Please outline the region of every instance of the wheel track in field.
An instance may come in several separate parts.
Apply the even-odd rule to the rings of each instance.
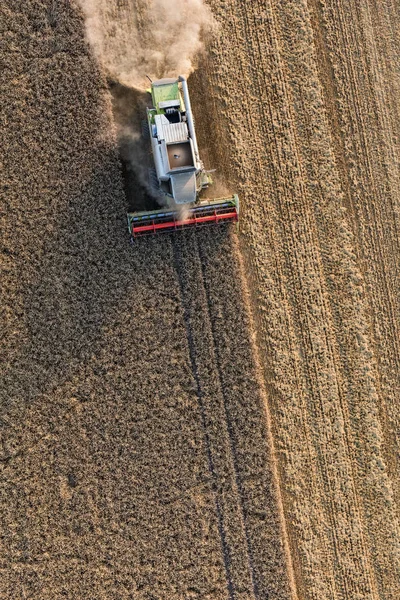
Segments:
[[[204,231],[195,236],[173,241],[177,269],[186,315],[188,337],[190,341],[193,370],[198,381],[199,403],[205,402],[200,396],[208,396],[203,422],[210,458],[210,467],[215,483],[214,491],[221,525],[220,530],[229,590],[232,598],[293,598],[294,583],[290,574],[290,559],[284,546],[285,528],[274,462],[274,452],[268,427],[262,416],[265,406],[253,354],[249,351],[251,323],[249,316],[240,304],[240,299],[244,292],[241,281],[241,271],[231,262],[237,259],[238,248],[227,234]],[[233,276],[235,280],[230,292],[236,297],[231,300],[224,290],[228,289],[226,283]],[[209,380],[214,380],[214,395],[210,396]],[[207,351],[212,359],[207,370],[205,355]],[[217,467],[214,466],[214,456],[220,456]],[[209,388],[205,394],[200,390]]]
[[[202,418],[210,472],[213,480],[213,490],[221,540],[221,545],[226,573],[228,594],[232,600],[240,598],[243,593],[250,598],[256,598],[251,552],[243,515],[243,509],[231,429],[218,364],[216,345],[209,312],[209,298],[197,240],[193,238],[172,241],[176,269],[180,287],[185,316],[185,323],[193,375],[196,382],[197,392]],[[240,567],[234,559],[235,551],[234,536],[230,530],[232,524],[228,513],[236,510],[240,529],[245,538],[235,541],[241,545],[242,563],[246,562],[244,582],[240,578]],[[213,398],[210,394],[208,377],[214,379],[214,401],[219,404],[218,413],[222,412],[224,425],[220,421],[224,450],[213,434],[210,424],[213,420],[212,402]],[[221,480],[223,468],[216,456],[224,453],[223,463],[228,464],[229,476],[228,491],[225,485],[225,493],[232,494],[229,509],[221,489]],[[193,288],[200,303],[193,302]],[[205,366],[207,352],[212,360]],[[199,331],[198,325],[203,328],[203,333]],[[203,335],[203,340],[199,339],[199,333]],[[198,284],[193,286],[193,279]]]
[[[205,267],[206,257],[204,249],[196,238],[194,241],[199,258],[203,287],[206,295],[207,321],[209,322],[215,359],[215,366],[218,373],[218,380],[223,401],[224,415],[228,436],[229,444],[229,448],[232,459],[234,474],[234,483],[238,493],[240,515],[245,536],[251,583],[254,591],[254,597],[257,598],[258,592],[254,576],[254,564],[253,555],[246,523],[243,502],[243,491],[240,480],[237,455],[235,447],[231,421],[227,405],[227,401],[220,360],[216,338],[219,332],[216,332],[211,313],[211,309],[212,303],[210,291],[205,272]]]

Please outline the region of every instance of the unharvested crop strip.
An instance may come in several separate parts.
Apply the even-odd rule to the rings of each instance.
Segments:
[[[218,517],[224,561],[227,577],[228,590],[232,599],[241,597],[245,590],[253,598],[251,578],[251,566],[247,552],[243,544],[243,524],[239,515],[239,500],[231,464],[232,459],[227,452],[226,444],[229,439],[229,431],[225,436],[224,429],[219,422],[219,428],[214,430],[213,417],[209,414],[210,408],[206,409],[206,397],[210,403],[214,399],[215,406],[213,410],[219,415],[214,418],[220,419],[220,409],[216,407],[224,401],[213,358],[211,363],[207,365],[208,355],[213,356],[215,351],[210,344],[209,324],[207,310],[207,301],[203,302],[204,290],[196,241],[182,236],[181,240],[173,242],[176,269],[182,292],[182,302],[185,309],[185,320],[187,329],[191,360],[201,405],[202,419],[206,441]],[[201,322],[203,333],[199,331],[196,321]],[[194,303],[190,300],[194,295],[196,299]],[[217,434],[222,440],[214,439]],[[183,244],[183,251],[178,245]]]
[[[180,287],[186,333],[193,376],[196,384],[197,395],[199,403],[206,446],[209,470],[212,478],[212,487],[218,523],[223,558],[225,567],[229,597],[233,600],[235,598],[230,565],[230,556],[225,534],[223,517],[217,493],[216,484],[216,473],[214,467],[210,441],[207,426],[201,381],[199,376],[196,356],[196,352],[190,317],[190,311],[186,300],[185,299],[187,294],[183,276],[182,263],[183,259],[177,244],[173,242],[173,248],[176,271]]]
[[[238,462],[233,433],[231,420],[228,409],[224,383],[221,372],[220,358],[218,349],[218,345],[216,341],[218,333],[215,330],[210,307],[212,303],[209,287],[206,277],[205,270],[206,256],[203,247],[196,240],[195,243],[199,256],[201,267],[201,275],[203,280],[203,284],[207,300],[207,313],[210,324],[214,351],[216,358],[216,366],[218,375],[219,385],[222,395],[224,412],[233,464],[234,470],[235,480],[239,495],[239,502],[241,515],[244,529],[252,583],[254,591],[255,598],[258,598],[258,590],[254,575],[254,563],[253,552],[249,536],[243,502],[243,488],[239,474],[238,466]]]

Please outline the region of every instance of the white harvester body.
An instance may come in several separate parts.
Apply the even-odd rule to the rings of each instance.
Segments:
[[[151,143],[157,177],[161,190],[166,190],[166,194],[172,197],[175,203],[180,205],[194,203],[199,192],[210,183],[200,158],[186,79],[181,75],[178,79],[164,79],[152,82],[152,92],[154,107],[148,110],[148,117]],[[158,100],[165,96],[167,100]],[[181,83],[181,90],[176,84]]]
[[[152,108],[147,108],[147,121],[154,163],[154,176],[150,177],[152,191],[161,208],[156,210],[128,214],[128,224],[132,237],[139,235],[161,231],[171,231],[192,226],[200,226],[209,223],[220,223],[238,220],[239,210],[239,200],[237,196],[216,199],[200,198],[200,192],[212,183],[211,177],[205,170],[200,157],[186,78],[180,75],[177,79],[161,79],[151,83]]]

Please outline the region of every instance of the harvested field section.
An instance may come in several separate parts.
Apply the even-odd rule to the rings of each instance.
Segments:
[[[211,2],[214,13],[224,24],[203,65],[209,75],[208,95],[212,94],[214,110],[208,111],[211,129],[217,129],[221,142],[214,155],[241,187],[246,219],[243,226],[258,306],[259,342],[263,348],[276,443],[280,458],[282,489],[298,586],[305,598],[395,598],[399,597],[398,526],[393,475],[385,445],[386,425],[381,412],[380,364],[370,318],[372,290],[364,276],[364,265],[360,257],[364,242],[356,237],[351,213],[346,213],[345,183],[330,128],[329,109],[316,60],[315,32],[308,6],[304,2],[243,4]],[[391,281],[398,279],[390,266],[395,263],[398,240],[393,229],[397,222],[392,210],[387,216],[393,236],[393,249],[387,265],[370,256],[372,271],[379,264]],[[364,175],[362,192],[371,231],[381,226],[374,216],[374,189]],[[388,342],[396,326],[396,315],[387,308],[380,313],[389,326]],[[389,370],[399,375],[393,346],[387,345]],[[205,92],[199,70],[195,77],[201,98]],[[329,48],[342,56],[340,49],[347,46],[344,41]],[[379,286],[384,303],[394,295]],[[368,173],[375,167],[358,162],[357,168]],[[382,173],[381,179],[392,183],[393,191],[399,193],[394,180]],[[222,127],[211,115],[224,113]],[[351,28],[352,20],[347,14],[346,26]],[[395,206],[393,193],[386,201]],[[234,93],[235,102],[228,102]]]
[[[385,458],[394,484],[393,488],[398,512],[400,505],[400,452],[398,399],[400,395],[400,301],[399,297],[400,217],[400,184],[399,107],[400,75],[398,67],[398,35],[396,44],[391,34],[394,23],[399,24],[399,15],[394,13],[389,2],[384,10],[378,10],[374,3],[366,3],[360,12],[353,4],[329,3],[324,11],[315,9],[315,24],[330,61],[336,99],[329,98],[331,88],[321,76],[323,87],[331,107],[331,128],[336,131],[334,148],[336,155],[342,155],[342,178],[345,183],[345,198],[357,242],[355,246],[368,291],[367,299],[372,320],[374,352],[379,368],[376,384],[379,390],[379,410],[384,429]],[[332,52],[335,47],[344,47],[343,53]],[[363,52],[359,52],[360,44]]]

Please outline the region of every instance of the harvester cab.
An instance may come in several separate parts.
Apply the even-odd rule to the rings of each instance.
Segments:
[[[222,223],[239,220],[239,201],[237,195],[231,197],[214,199],[200,198],[200,193],[212,183],[210,175],[205,170],[200,158],[186,79],[180,75],[178,79],[163,79],[151,82],[152,107],[147,109],[147,120],[146,127],[150,140],[154,164],[150,179],[152,192],[161,208],[154,210],[128,213],[128,227],[132,237],[159,232],[166,232],[193,226],[200,226],[210,223]]]

